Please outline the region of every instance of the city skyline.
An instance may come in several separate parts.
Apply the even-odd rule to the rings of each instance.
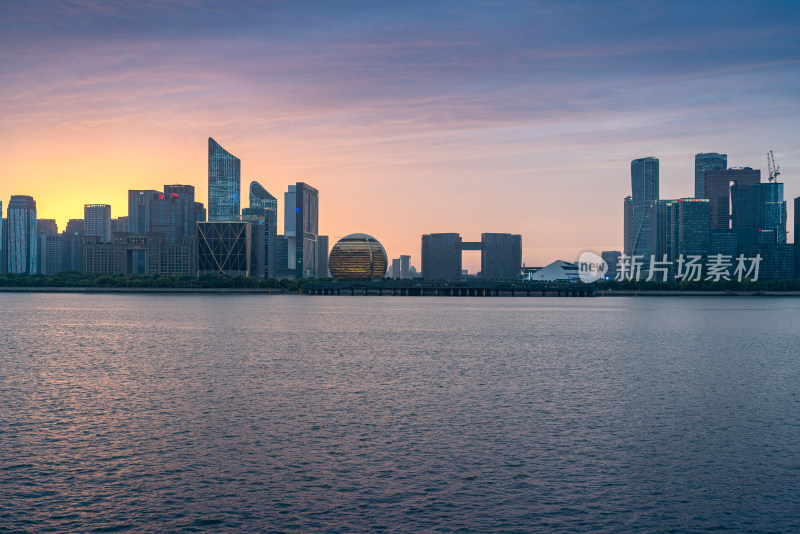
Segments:
[[[796,101],[800,45],[795,40],[799,9],[791,3],[709,3],[698,6],[603,4],[505,4],[500,8],[463,2],[363,7],[316,4],[316,17],[298,6],[241,2],[225,9],[216,4],[162,6],[68,3],[8,6],[0,30],[3,76],[0,105],[6,120],[0,127],[0,197],[6,206],[11,195],[32,195],[42,216],[57,219],[60,229],[88,204],[111,204],[113,218],[125,215],[128,189],[158,190],[165,183],[190,184],[208,208],[206,139],[210,136],[241,160],[241,199],[252,180],[279,194],[291,183],[306,182],[320,190],[320,229],[333,240],[363,230],[381,240],[391,258],[410,253],[418,266],[420,234],[457,231],[472,240],[483,232],[514,232],[524,236],[523,260],[528,266],[575,258],[581,250],[622,250],[623,227],[618,202],[628,191],[630,161],[651,155],[659,158],[661,198],[690,198],[694,189],[695,153],[727,153],[729,167],[750,166],[766,175],[765,152],[774,149],[788,200],[800,195],[800,151],[791,143],[800,113]],[[479,254],[465,254],[464,265],[473,273],[481,268]]]

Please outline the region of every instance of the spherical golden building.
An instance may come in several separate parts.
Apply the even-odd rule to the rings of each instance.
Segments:
[[[354,280],[379,279],[383,277],[388,267],[388,258],[382,245],[374,238],[365,234],[356,233],[347,236],[339,240],[330,251],[328,266],[332,277],[336,279]]]

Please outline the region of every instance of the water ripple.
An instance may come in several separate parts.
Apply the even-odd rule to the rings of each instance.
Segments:
[[[800,394],[800,361],[796,356],[800,305],[793,299],[446,299],[426,298],[158,295],[26,295],[2,293],[0,297],[0,448],[0,531],[19,532],[698,532],[800,532]]]

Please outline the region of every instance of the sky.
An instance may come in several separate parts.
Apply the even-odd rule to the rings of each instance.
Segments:
[[[283,219],[282,199],[288,185],[302,180],[320,191],[320,232],[331,236],[331,243],[352,232],[368,233],[382,242],[391,258],[408,253],[418,269],[422,233],[459,232],[464,240],[478,241],[482,232],[521,233],[524,263],[537,267],[558,259],[574,261],[581,252],[622,249],[623,198],[630,193],[630,160],[648,155],[660,158],[660,198],[692,196],[695,152],[727,152],[730,166],[751,166],[767,177],[766,153],[773,149],[789,203],[800,194],[800,6],[796,1],[431,1],[173,1],[5,0],[0,29],[0,202],[17,193],[35,197],[39,218],[56,218],[61,230],[70,218],[82,218],[84,203],[111,203],[113,217],[127,216],[127,189],[157,189],[175,183],[195,185],[197,200],[207,204],[207,137],[212,137],[242,161],[242,199],[255,179],[279,199],[279,229]],[[480,270],[480,252],[465,252],[464,269]]]

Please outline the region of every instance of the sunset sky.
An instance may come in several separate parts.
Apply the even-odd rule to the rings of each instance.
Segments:
[[[695,152],[727,152],[729,165],[760,168],[766,181],[766,151],[774,151],[789,202],[800,193],[800,4],[796,2],[560,1],[436,1],[356,2],[67,1],[5,0],[0,25],[0,190],[4,213],[11,194],[33,195],[41,218],[57,218],[61,230],[68,218],[81,218],[84,203],[111,203],[113,217],[127,215],[127,189],[159,189],[171,183],[194,184],[198,200],[207,204],[207,138],[211,136],[242,161],[243,199],[251,180],[258,180],[280,201],[279,224],[282,228],[284,194],[288,185],[302,180],[320,190],[320,231],[335,240],[352,232],[368,233],[382,242],[391,258],[409,253],[419,269],[420,235],[433,232],[460,232],[464,240],[479,240],[481,231],[522,233],[524,263],[538,266],[557,259],[574,260],[581,251],[622,248],[622,201],[630,191],[630,159],[652,155],[661,159],[661,198],[692,196]],[[464,254],[465,269],[478,270],[481,257],[478,252]]]

